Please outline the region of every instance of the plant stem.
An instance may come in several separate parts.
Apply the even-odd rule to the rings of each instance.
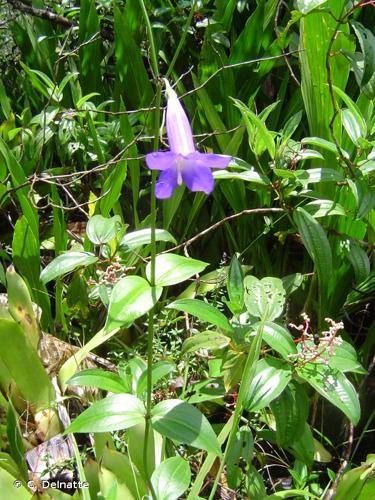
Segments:
[[[149,480],[149,487],[153,500],[156,496],[151,483],[150,479],[152,471],[148,471],[148,455],[150,450],[148,450],[149,437],[151,429],[152,391],[153,346],[154,328],[154,319],[155,309],[154,307],[149,311],[148,318],[147,362],[147,388],[146,405],[145,428],[143,451],[143,455],[144,467],[146,475]],[[155,194],[156,172],[152,172],[150,212],[151,242],[151,262],[150,283],[152,288],[153,302],[156,303],[155,288],[155,267],[156,249],[155,238],[156,216],[156,201]],[[145,5],[143,0],[139,0],[140,5],[143,15],[145,21],[150,48],[150,59],[154,77],[158,79],[159,75],[157,53],[151,25]],[[154,150],[158,150],[159,140],[160,108],[161,98],[161,93],[160,82],[156,83],[156,91],[154,121],[154,139],[153,146]]]
[[[147,33],[148,39],[150,46],[150,56],[152,69],[155,77],[159,77],[158,61],[156,48],[153,35],[152,28],[145,5],[144,0],[139,0],[140,5],[146,26]],[[158,137],[157,140],[158,143]],[[156,134],[155,137],[156,139]]]
[[[200,469],[195,479],[191,489],[188,496],[187,495],[187,500],[195,500],[199,494],[202,487],[205,479],[207,475],[211,469],[217,457],[214,453],[208,453],[205,460]],[[233,425],[234,413],[230,418],[224,426],[220,433],[218,437],[219,444],[222,445],[225,441],[231,430]]]
[[[209,498],[209,500],[213,499],[230,450],[233,444],[241,417],[243,409],[243,405],[249,385],[254,376],[257,362],[259,357],[262,340],[263,329],[268,313],[267,308],[260,323],[255,337],[252,343],[247,357],[239,391],[235,410],[233,418],[233,424],[229,435],[224,454],[219,467]]]
[[[179,42],[176,50],[173,56],[173,58],[168,68],[165,78],[168,78],[170,74],[171,74],[178,57],[181,50],[185,41],[188,31],[189,27],[190,27],[194,12],[195,11],[196,1],[194,1],[191,6],[190,12],[187,20],[183,29],[183,31]]]

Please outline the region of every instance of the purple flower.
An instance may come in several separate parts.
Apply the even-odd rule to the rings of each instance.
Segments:
[[[201,153],[196,150],[193,139],[192,130],[185,112],[176,94],[165,79],[167,89],[166,93],[168,98],[166,116],[166,127],[170,150],[151,153],[146,155],[146,163],[149,169],[162,171],[156,184],[155,192],[156,198],[163,199],[171,197],[175,189],[183,183],[193,192],[201,191],[207,194],[211,193],[214,187],[214,181],[211,168],[225,168],[229,163],[232,157],[223,155]]]

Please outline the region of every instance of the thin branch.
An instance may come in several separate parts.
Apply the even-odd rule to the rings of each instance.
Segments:
[[[178,249],[187,247],[196,241],[210,232],[216,229],[222,225],[238,217],[245,215],[250,215],[272,213],[276,213],[285,212],[285,209],[281,208],[258,208],[254,209],[247,209],[237,213],[228,216],[202,231],[193,237],[186,241],[170,249],[161,253],[168,253],[174,251]]]
[[[40,9],[26,4],[19,0],[7,0],[7,2],[22,13],[43,19],[65,27],[66,28],[70,28],[76,24],[65,17],[59,15],[52,11],[48,9]]]
[[[67,29],[74,27],[79,27],[78,23],[75,22],[65,17],[60,15],[49,9],[44,9],[36,8],[23,2],[19,0],[6,0],[8,4],[12,6],[15,9],[23,13],[24,14],[39,18],[53,23],[63,27]],[[114,41],[114,36],[112,31],[107,28],[102,28],[100,33],[102,38],[110,41]]]

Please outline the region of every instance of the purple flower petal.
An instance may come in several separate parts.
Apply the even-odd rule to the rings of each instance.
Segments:
[[[207,167],[212,168],[216,168],[221,169],[227,167],[230,162],[232,158],[231,156],[215,154],[211,153],[201,153],[197,151],[187,156],[191,159],[198,161],[200,164],[204,164]]]
[[[211,170],[204,163],[185,159],[182,168],[182,178],[184,182],[191,191],[195,192],[199,191],[203,191],[204,193],[209,194],[213,191],[214,185],[214,181]]]
[[[173,166],[175,160],[177,155],[171,151],[164,151],[162,152],[156,152],[150,153],[146,155],[146,164],[150,170],[158,170],[162,171],[167,169]]]
[[[173,191],[178,187],[177,177],[178,175],[177,170],[177,166],[172,166],[172,167],[165,169],[160,175],[156,184],[155,189],[155,194],[156,198],[160,199],[164,199],[172,197]]]
[[[192,131],[188,118],[174,90],[169,85],[167,81],[167,95],[168,99],[167,103],[166,122],[167,135],[171,151],[183,155],[187,155],[194,152],[195,149]]]

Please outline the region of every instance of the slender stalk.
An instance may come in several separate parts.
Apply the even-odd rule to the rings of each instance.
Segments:
[[[150,22],[145,4],[143,0],[139,0],[140,5],[146,26],[147,33],[148,39],[150,46],[150,54],[151,64],[154,75],[155,78],[159,77],[159,72],[157,55],[156,46],[154,40],[151,23]],[[158,144],[158,134],[155,134],[155,139]]]
[[[203,485],[205,479],[207,475],[211,469],[217,457],[214,453],[208,453],[205,460],[200,469],[195,479],[191,489],[188,496],[187,495],[187,500],[195,500],[198,496],[200,492]],[[220,433],[218,437],[219,444],[222,445],[225,441],[231,430],[233,425],[234,413],[230,418],[224,426]]]
[[[263,330],[268,313],[267,308],[262,318],[255,337],[253,341],[247,357],[238,396],[235,411],[233,417],[233,424],[229,435],[224,454],[221,460],[220,466],[217,472],[215,479],[209,498],[211,500],[214,498],[219,481],[230,451],[234,441],[243,410],[243,405],[249,385],[254,376],[257,362],[259,357],[262,340]]]
[[[195,11],[196,1],[194,1],[191,6],[190,12],[187,20],[183,29],[183,31],[179,42],[176,50],[173,56],[173,58],[168,68],[165,78],[168,78],[172,72],[173,69],[182,48],[186,38],[188,31],[189,27],[190,27],[194,12]]]
[[[148,447],[151,428],[152,392],[153,345],[154,331],[154,314],[155,312],[154,307],[149,311],[148,318],[147,364],[147,388],[146,405],[145,428],[143,451],[143,457],[144,467],[147,478],[151,476],[148,466]],[[153,295],[155,294],[155,267],[156,249],[155,238],[156,216],[156,201],[155,194],[156,172],[152,172],[150,211],[151,241],[151,264],[150,281]],[[153,74],[157,80],[159,76],[157,53],[151,25],[145,5],[143,0],[139,0],[140,7],[145,21],[150,48],[150,57]],[[154,121],[154,139],[153,146],[154,150],[158,150],[159,140],[160,108],[161,98],[161,90],[160,83],[157,82],[156,91]],[[157,499],[150,480],[149,479],[149,487],[153,499]],[[156,296],[154,296],[154,302],[156,302]]]

